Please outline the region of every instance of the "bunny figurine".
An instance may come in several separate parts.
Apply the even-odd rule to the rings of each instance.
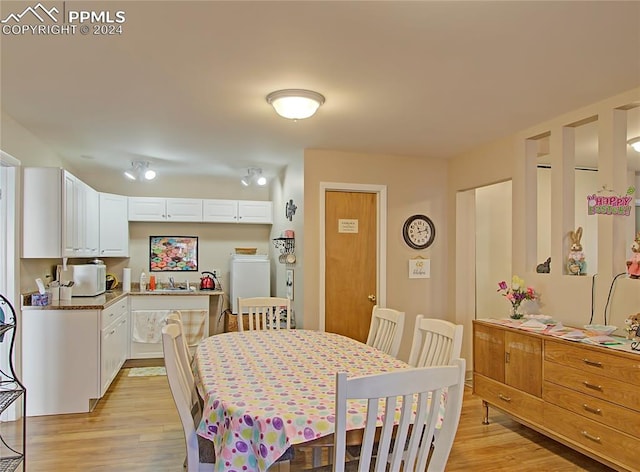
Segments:
[[[640,279],[640,232],[638,232],[634,241],[631,246],[632,254],[631,258],[626,262],[627,268],[627,272],[630,278],[636,279]]]
[[[567,261],[567,270],[569,275],[586,275],[586,262],[581,243],[582,231],[582,227],[578,227],[576,231],[570,231],[569,235],[572,242]]]

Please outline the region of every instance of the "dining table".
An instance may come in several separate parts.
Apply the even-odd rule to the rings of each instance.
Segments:
[[[363,343],[338,334],[320,331],[296,329],[234,332],[215,335],[202,340],[196,350],[193,361],[193,368],[199,393],[204,401],[202,418],[196,430],[199,435],[213,442],[216,455],[215,472],[237,472],[266,471],[291,446],[315,440],[334,433],[335,372],[346,372],[349,377],[412,368],[406,363]],[[347,430],[363,429],[367,402],[350,404],[347,419]]]

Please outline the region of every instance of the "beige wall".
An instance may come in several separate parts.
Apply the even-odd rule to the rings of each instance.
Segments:
[[[304,300],[305,328],[316,329],[319,325],[319,230],[320,226],[319,203],[321,182],[387,185],[387,283],[386,306],[406,312],[405,330],[399,356],[407,360],[416,315],[420,313],[431,317],[447,319],[454,317],[447,309],[447,280],[450,264],[447,255],[447,249],[452,240],[448,228],[447,204],[446,200],[447,162],[442,160],[386,155],[369,155],[336,151],[316,150],[306,150],[304,158],[304,261]],[[406,246],[402,238],[401,229],[406,218],[415,213],[422,213],[431,217],[436,227],[436,239],[432,246],[424,251],[416,251]],[[408,260],[418,254],[431,259],[431,279],[408,279]]]
[[[616,108],[629,103],[640,103],[640,88],[580,109],[536,126],[510,137],[462,155],[450,161],[448,196],[451,216],[449,227],[452,232],[461,222],[455,216],[456,193],[507,179],[513,179],[513,259],[512,272],[518,274],[543,294],[543,310],[566,324],[581,325],[589,321],[591,313],[590,293],[593,276],[581,277],[563,275],[561,268],[565,258],[566,231],[573,226],[573,209],[563,211],[562,199],[567,190],[562,178],[552,179],[552,266],[552,274],[536,274],[531,254],[535,255],[535,202],[535,183],[524,177],[531,170],[525,164],[525,140],[548,131],[555,137],[561,135],[563,126],[594,115],[599,115],[600,152],[598,177],[599,184],[623,193],[629,184],[626,169],[626,140],[614,123],[620,122]],[[598,218],[598,259],[599,273],[595,280],[595,322],[602,322],[605,303],[614,275],[624,270],[624,261],[629,241],[628,221],[623,218],[602,215]],[[608,323],[622,326],[627,315],[640,311],[640,286],[637,281],[621,278],[616,284],[608,314]],[[459,290],[456,284],[456,274],[452,272],[449,277],[449,299],[452,307],[464,306],[469,290]],[[559,142],[556,137],[555,145],[552,138],[552,152],[557,156],[562,156],[558,149]],[[452,262],[460,248],[449,247],[449,254]],[[474,314],[458,312],[459,321]],[[458,260],[455,267],[459,272],[464,262]]]

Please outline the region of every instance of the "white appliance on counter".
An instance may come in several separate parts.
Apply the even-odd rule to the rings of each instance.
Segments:
[[[56,278],[63,286],[66,282],[73,281],[72,296],[86,296],[88,297],[100,295],[106,291],[106,265],[102,264],[83,264],[81,265],[67,265],[66,271],[62,265],[58,265]]]
[[[232,305],[232,313],[238,314],[238,297],[266,297],[270,296],[270,261],[267,255],[236,255],[231,256],[230,267],[230,297]]]

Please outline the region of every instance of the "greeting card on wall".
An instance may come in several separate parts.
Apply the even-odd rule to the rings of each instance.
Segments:
[[[409,260],[409,279],[424,278],[430,278],[430,259],[426,259],[420,256],[417,257],[417,258]]]
[[[150,272],[171,271],[198,271],[198,266],[197,249],[198,241],[198,237],[176,236],[150,236]]]

